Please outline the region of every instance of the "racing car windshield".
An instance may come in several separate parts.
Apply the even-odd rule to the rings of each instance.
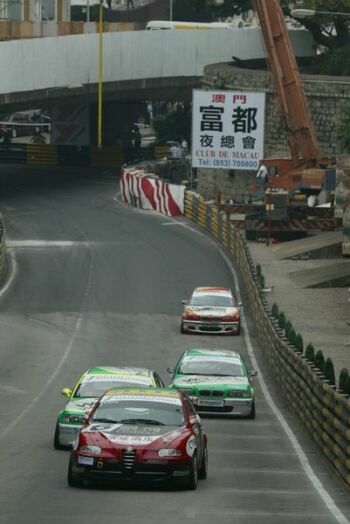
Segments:
[[[245,376],[244,372],[240,364],[235,362],[231,362],[227,360],[223,361],[216,361],[212,359],[195,359],[191,360],[184,360],[181,365],[180,370],[179,369],[180,374],[191,375],[231,376],[241,377]]]
[[[185,418],[183,408],[181,403],[174,404],[162,402],[154,402],[138,400],[115,400],[102,403],[95,411],[93,417],[93,421],[111,420],[117,423],[136,425],[182,426],[185,422]]]
[[[132,387],[139,386],[141,383],[134,381],[130,380],[130,382],[124,380],[122,381],[116,377],[114,380],[95,380],[83,381],[79,386],[75,393],[74,397],[93,397],[97,398],[100,397],[109,389],[120,386],[127,387]]]
[[[206,306],[213,307],[233,307],[234,305],[231,296],[215,295],[211,294],[205,295],[200,294],[200,295],[193,296],[190,302],[189,306],[202,307]]]

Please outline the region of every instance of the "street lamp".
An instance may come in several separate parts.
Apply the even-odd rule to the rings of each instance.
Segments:
[[[320,11],[313,9],[294,9],[290,11],[290,15],[294,17],[301,18],[305,18],[312,17],[316,15],[327,15],[339,17],[340,16],[346,17],[350,17],[350,13],[333,12],[327,11]]]
[[[98,127],[97,131],[98,137],[97,145],[100,149],[102,146],[102,100],[103,78],[103,17],[103,0],[99,0],[100,5],[99,10],[99,34],[98,57]]]

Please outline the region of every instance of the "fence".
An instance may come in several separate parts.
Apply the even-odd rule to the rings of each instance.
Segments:
[[[350,485],[350,402],[347,396],[340,394],[325,381],[320,379],[314,366],[290,344],[282,337],[282,333],[272,316],[269,305],[259,284],[258,277],[246,242],[240,233],[216,207],[212,207],[204,202],[199,195],[186,191],[184,208],[186,216],[204,228],[226,247],[237,265],[248,294],[249,305],[256,325],[258,339],[261,345],[266,352],[276,379],[288,400],[303,423],[323,453],[347,484]]]

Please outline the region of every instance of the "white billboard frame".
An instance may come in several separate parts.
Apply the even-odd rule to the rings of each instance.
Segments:
[[[266,92],[240,91],[204,90],[194,89],[192,93],[192,168],[210,168],[232,170],[258,170],[260,162],[264,157],[265,121]]]

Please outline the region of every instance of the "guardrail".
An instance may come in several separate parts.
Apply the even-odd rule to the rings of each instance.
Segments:
[[[249,304],[256,327],[258,340],[266,352],[275,377],[286,397],[322,452],[346,483],[350,486],[350,402],[347,396],[341,394],[320,378],[317,369],[287,341],[271,313],[270,307],[259,283],[258,276],[246,241],[241,234],[216,207],[208,205],[195,193],[187,191],[185,195],[184,211],[186,216],[208,231],[222,244],[233,257],[247,291]]]
[[[6,266],[6,253],[5,232],[5,225],[2,217],[0,214],[0,282],[3,277],[5,272]]]

